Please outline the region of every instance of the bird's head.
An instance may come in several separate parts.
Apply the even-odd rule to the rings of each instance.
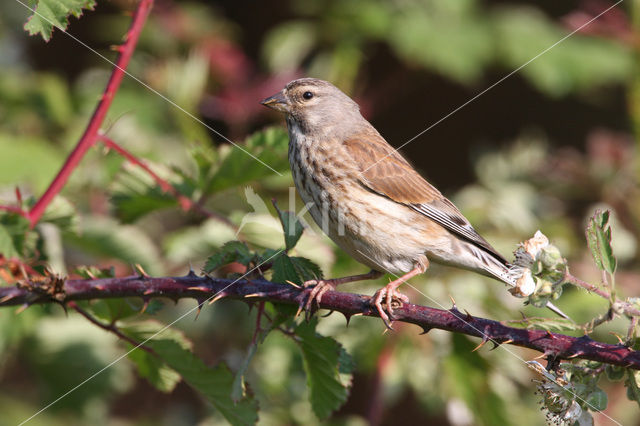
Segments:
[[[286,114],[288,121],[293,121],[302,131],[315,131],[333,127],[341,123],[359,122],[363,120],[357,104],[340,90],[329,82],[312,78],[302,78],[289,82],[283,90],[261,101],[263,105]]]

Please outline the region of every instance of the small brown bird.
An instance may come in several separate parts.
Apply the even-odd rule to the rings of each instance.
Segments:
[[[324,293],[340,284],[378,277],[387,272],[401,276],[378,291],[372,299],[385,325],[391,329],[389,317],[393,320],[392,299],[408,302],[408,298],[397,291],[397,287],[412,277],[426,271],[431,261],[470,270],[489,276],[512,286],[522,271],[508,262],[477,232],[455,206],[421,176],[413,168],[378,132],[361,114],[357,104],[332,84],[319,79],[303,78],[291,82],[280,92],[263,100],[262,104],[285,114],[290,139],[288,156],[294,181],[301,198],[309,207],[310,214],[327,235],[351,256],[372,269],[368,274],[306,282],[306,286],[315,285],[306,303],[306,309],[310,310],[313,299],[319,303]]]

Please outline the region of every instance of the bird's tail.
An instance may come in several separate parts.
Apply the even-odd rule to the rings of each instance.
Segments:
[[[528,269],[522,266],[510,263],[502,259],[497,258],[490,253],[483,250],[478,250],[479,254],[482,260],[483,269],[486,274],[514,288],[518,285],[518,280],[526,273]],[[547,300],[546,307],[559,316],[566,319],[570,319],[571,318]]]

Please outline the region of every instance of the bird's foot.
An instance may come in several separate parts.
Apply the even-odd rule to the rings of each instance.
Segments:
[[[403,306],[402,303],[409,303],[409,298],[405,295],[397,290],[397,285],[394,281],[386,286],[377,291],[371,299],[385,325],[389,330],[393,330],[391,324],[394,320],[393,309]]]
[[[327,291],[335,290],[338,284],[335,280],[329,279],[327,280],[309,280],[302,284],[305,289],[305,293],[309,289],[311,289],[306,301],[303,299],[300,303],[298,313],[304,310],[307,321],[311,316],[315,308],[316,310],[320,308],[320,304],[323,296]]]

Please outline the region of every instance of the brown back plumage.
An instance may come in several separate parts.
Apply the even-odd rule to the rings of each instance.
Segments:
[[[507,264],[506,260],[484,239],[477,232],[457,208],[434,187],[430,184],[396,151],[371,126],[371,131],[363,132],[361,137],[349,139],[344,142],[347,151],[360,168],[360,182],[367,188],[398,203],[403,204],[428,217],[459,237],[470,242],[491,254],[502,263]]]

